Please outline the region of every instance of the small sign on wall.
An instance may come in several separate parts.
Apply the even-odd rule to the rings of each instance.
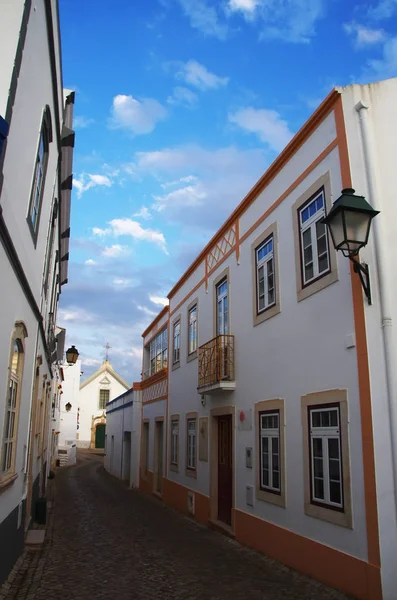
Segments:
[[[200,417],[199,420],[199,461],[208,462],[208,417]]]
[[[252,429],[252,409],[249,409],[245,410],[239,410],[238,413],[238,430],[241,431],[251,431]]]

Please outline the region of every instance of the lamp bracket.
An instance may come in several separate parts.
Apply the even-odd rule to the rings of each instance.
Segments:
[[[349,258],[353,263],[354,267],[354,272],[358,273],[363,289],[368,301],[368,305],[372,305],[371,288],[370,283],[369,268],[367,264],[359,262],[354,256],[350,255]]]

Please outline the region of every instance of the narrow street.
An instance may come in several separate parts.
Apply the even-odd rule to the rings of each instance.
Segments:
[[[172,599],[191,600],[304,600],[346,600],[345,596],[327,588],[241,546],[229,539],[194,523],[164,506],[156,499],[126,488],[124,484],[110,476],[103,470],[103,458],[88,452],[80,452],[77,466],[58,470],[55,481],[55,503],[47,531],[46,541],[42,549],[28,551],[7,595],[6,599],[69,600],[107,599],[162,600]]]

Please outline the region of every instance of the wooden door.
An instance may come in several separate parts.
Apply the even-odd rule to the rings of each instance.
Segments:
[[[157,472],[156,491],[161,494],[162,493],[163,463],[163,422],[159,421],[161,422],[156,422],[157,444]]]
[[[226,415],[218,418],[218,519],[226,524],[231,525],[232,519],[233,487],[233,469],[232,446],[232,415]]]
[[[104,449],[105,447],[105,433],[106,425],[104,424],[98,424],[96,428],[95,435],[95,448],[99,448]]]

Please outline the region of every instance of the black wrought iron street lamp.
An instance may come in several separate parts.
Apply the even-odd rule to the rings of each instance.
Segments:
[[[78,350],[76,349],[74,345],[72,345],[66,352],[66,359],[67,363],[71,366],[75,364],[78,358],[79,354]]]
[[[347,188],[342,191],[341,196],[336,200],[327,216],[321,221],[328,226],[335,249],[342,251],[343,255],[349,258],[354,263],[354,271],[359,274],[360,279],[369,304],[371,304],[371,296],[369,272],[368,265],[361,262],[356,258],[360,250],[367,244],[372,220],[379,212],[373,209],[363,196],[355,195],[355,189]]]

